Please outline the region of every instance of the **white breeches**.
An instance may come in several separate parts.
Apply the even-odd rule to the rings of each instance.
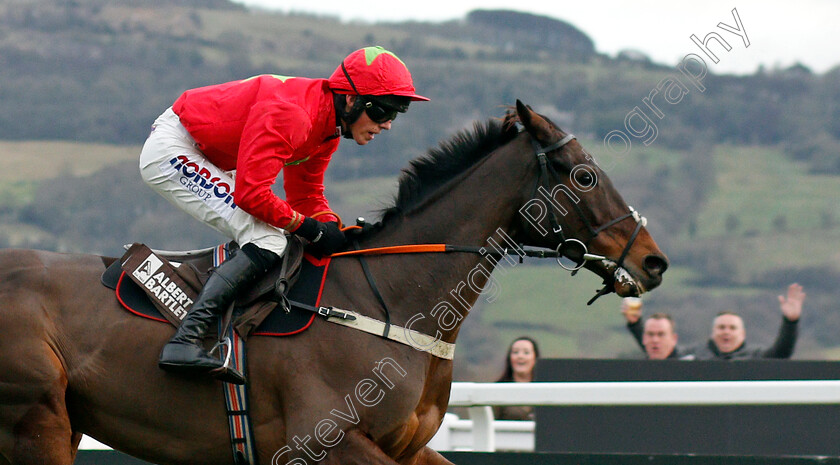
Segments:
[[[284,253],[287,243],[286,232],[257,219],[236,206],[233,199],[234,185],[234,173],[224,171],[212,164],[197,148],[194,140],[180,122],[178,117],[169,107],[155,122],[141,152],[140,163],[141,176],[146,183],[170,202],[200,221],[209,225],[235,241],[241,246],[251,243],[280,255]]]

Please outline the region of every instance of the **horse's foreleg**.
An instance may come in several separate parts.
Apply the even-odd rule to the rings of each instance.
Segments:
[[[323,452],[327,455],[321,459],[321,464],[328,465],[447,465],[455,465],[429,447],[425,447],[411,457],[398,462],[388,456],[373,442],[366,436],[358,430],[352,430],[347,432],[340,444]]]
[[[320,463],[324,465],[400,465],[384,453],[377,444],[371,441],[368,437],[358,430],[351,430],[346,432],[340,443],[334,447],[325,451],[326,455]]]
[[[455,465],[450,461],[448,460],[436,451],[428,447],[424,447],[412,460],[407,462],[406,465]]]
[[[69,463],[74,463],[76,456],[78,452],[80,443],[83,437],[83,434],[79,432],[73,432],[71,438],[71,442],[70,446],[71,452],[71,462]]]
[[[73,432],[71,426],[65,403],[65,394],[67,387],[67,378],[58,360],[52,355],[51,363],[40,366],[40,374],[54,374],[53,382],[47,382],[40,376],[42,382],[20,383],[30,388],[31,401],[17,407],[25,409],[23,414],[12,428],[13,443],[6,459],[13,465],[69,465],[73,462],[81,434]],[[33,368],[36,372],[39,368]]]

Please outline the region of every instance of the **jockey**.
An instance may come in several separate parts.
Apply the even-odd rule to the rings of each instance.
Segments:
[[[238,293],[264,275],[277,262],[287,248],[287,234],[295,234],[310,242],[308,250],[327,255],[343,249],[346,239],[324,195],[324,174],[341,136],[364,146],[391,126],[398,113],[405,113],[411,101],[429,101],[416,93],[409,70],[396,55],[380,47],[367,47],[349,54],[328,80],[268,75],[185,91],[155,122],[140,155],[141,176],[150,187],[184,211],[238,242],[241,250],[214,270],[174,337],[163,347],[158,366],[172,372],[203,373],[223,367],[221,362],[206,352],[201,344],[211,322],[227,309]],[[285,200],[274,194],[271,188],[282,169]],[[244,383],[244,379],[217,369],[213,374],[229,382]]]

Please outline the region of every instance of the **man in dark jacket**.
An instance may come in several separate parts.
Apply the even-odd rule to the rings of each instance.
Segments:
[[[706,344],[684,351],[678,355],[676,349],[669,358],[678,358],[684,360],[734,360],[770,358],[783,359],[790,358],[793,352],[798,332],[798,322],[801,315],[802,305],[806,296],[799,284],[793,283],[788,287],[787,296],[778,296],[780,307],[783,317],[782,324],[775,342],[770,348],[764,348],[749,346],[745,340],[745,330],[742,318],[734,312],[725,311],[718,314],[713,323],[711,336]],[[632,312],[628,312],[623,303],[622,310],[628,322],[628,328],[643,348],[643,326],[641,317],[637,315],[634,322]]]
[[[652,360],[679,359],[680,355],[677,346],[678,337],[676,330],[676,326],[671,316],[665,313],[656,313],[648,317],[642,324],[639,320],[634,324],[628,324],[628,327],[644,350],[647,359]]]

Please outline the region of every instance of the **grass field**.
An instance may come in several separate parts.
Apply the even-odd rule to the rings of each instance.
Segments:
[[[140,152],[140,147],[82,143],[62,141],[0,141],[0,206],[15,207],[24,205],[32,200],[39,182],[63,176],[84,176],[89,175],[111,164],[136,160]]]
[[[38,181],[63,176],[82,176],[91,174],[108,165],[138,158],[141,146],[124,146],[101,144],[80,143],[64,141],[0,141],[0,185],[7,185],[22,182]]]
[[[781,216],[786,217],[786,226],[790,231],[821,229],[824,214],[834,218],[840,218],[840,205],[837,200],[840,189],[840,177],[808,174],[804,165],[792,162],[777,148],[720,146],[715,151],[715,162],[718,168],[717,188],[698,218],[698,232],[701,237],[720,236],[726,234],[725,221],[730,214],[738,218],[739,225],[735,232],[751,231],[766,234],[784,233],[773,226],[773,220]]]

